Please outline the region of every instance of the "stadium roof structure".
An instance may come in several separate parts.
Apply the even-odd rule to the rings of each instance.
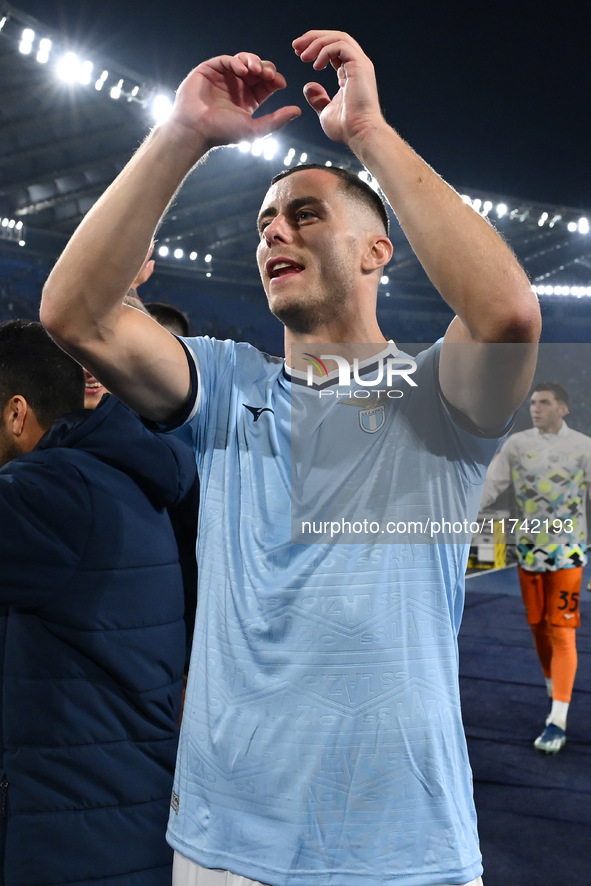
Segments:
[[[0,0],[0,81],[3,85],[0,106],[0,256],[53,263],[79,222],[125,164],[155,122],[155,110],[171,103],[173,91],[106,58],[95,58],[90,47],[70,46],[65,38],[7,3]],[[371,179],[352,155],[338,145],[302,143],[279,132],[277,138],[216,150],[197,174],[190,176],[160,227],[156,254],[158,275],[174,289],[174,279],[199,292],[222,286],[240,288],[242,311],[261,311],[261,287],[253,255],[257,245],[256,214],[271,177],[287,165],[309,162],[346,166]],[[550,300],[591,296],[591,236],[589,222],[580,209],[550,205],[487,192],[483,189],[465,194],[475,210],[488,217],[513,248],[541,298]],[[409,326],[446,312],[392,215],[394,254],[380,285],[379,311],[386,328],[404,316]],[[461,183],[452,183],[463,194]]]

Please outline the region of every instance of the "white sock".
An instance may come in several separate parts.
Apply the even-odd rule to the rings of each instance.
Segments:
[[[546,725],[553,724],[565,730],[566,730],[566,725],[569,706],[569,703],[553,700],[550,713],[546,721]]]

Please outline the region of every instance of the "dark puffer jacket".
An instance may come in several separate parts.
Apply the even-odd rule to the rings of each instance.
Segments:
[[[7,464],[0,472],[0,775],[1,785],[0,886],[103,886],[170,886],[172,853],[165,840],[176,748],[185,648],[184,598],[178,548],[167,509],[182,500],[195,483],[194,456],[183,443],[149,432],[134,415],[113,397],[106,397],[97,410],[64,417],[42,439],[35,450]]]

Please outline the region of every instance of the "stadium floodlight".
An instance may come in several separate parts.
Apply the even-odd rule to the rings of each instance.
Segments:
[[[580,218],[577,226],[579,233],[584,234],[589,234],[589,220],[585,217]]]
[[[209,253],[204,256],[204,262],[209,264],[210,262],[211,264],[213,256]]]
[[[81,66],[78,56],[73,51],[68,51],[59,58],[56,67],[56,71],[59,77],[66,82],[73,83],[79,79]]]
[[[13,218],[3,217],[0,222],[0,239],[18,243],[19,247],[25,245],[26,232],[24,224],[22,220],[17,220]]]
[[[288,151],[283,160],[284,167],[289,167],[291,164],[295,156],[295,150],[292,146]]]
[[[244,152],[246,150],[241,145],[248,145],[248,149],[254,157],[262,157],[267,160],[273,160],[279,149],[279,143],[274,137],[265,136],[264,138],[256,139],[252,144],[248,143],[239,143],[239,149]]]
[[[89,85],[91,81],[92,74],[93,68],[93,64],[90,60],[85,60],[80,66],[79,78],[79,82],[83,85]]]
[[[307,162],[308,158],[308,153],[304,152],[300,155],[299,164],[304,164]]]
[[[576,222],[572,221],[568,223],[567,228],[569,232],[575,232],[578,230],[578,226]]]
[[[368,185],[375,191],[378,191],[379,187],[377,181],[373,177],[366,169],[363,169],[357,173],[358,177]]]
[[[56,70],[59,77],[67,83],[79,83],[83,85],[88,85],[91,81],[93,67],[93,63],[89,60],[81,61],[77,55],[73,51],[68,51],[60,57],[56,66]]]
[[[184,252],[182,248],[176,248],[173,254],[175,259],[179,260],[183,258],[184,254]]]
[[[263,155],[266,160],[273,160],[279,149],[279,143],[276,138],[270,137],[266,137],[263,141],[262,147],[263,149]]]
[[[123,84],[123,79],[121,78],[116,85],[111,88],[110,93],[110,97],[115,100],[118,100],[121,96]]]
[[[153,119],[157,122],[162,122],[169,117],[173,107],[173,103],[169,96],[159,92],[152,100],[151,107],[151,114]]]
[[[165,245],[161,245],[158,249],[158,255],[162,257],[163,258],[167,257],[169,253],[169,247]]]
[[[48,62],[50,53],[52,46],[52,41],[47,38],[42,38],[39,44],[39,48],[36,57],[37,63],[44,64]]]
[[[33,44],[35,38],[35,34],[33,30],[29,28],[26,28],[22,31],[21,40],[18,47],[21,54],[27,55],[31,53]]]
[[[194,261],[198,258],[198,254],[196,251],[192,251],[189,255],[189,259],[192,261]]]
[[[95,88],[97,91],[101,91],[107,79],[108,79],[109,73],[107,70],[103,70],[100,76],[95,83]]]
[[[380,284],[383,285],[387,285],[389,282],[389,277],[386,275],[382,275],[380,279]]]
[[[496,208],[497,217],[502,218],[508,212],[508,208],[506,204],[504,203],[499,203]]]

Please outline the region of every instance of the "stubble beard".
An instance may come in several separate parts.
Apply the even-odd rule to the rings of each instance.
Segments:
[[[311,335],[326,327],[330,326],[343,311],[344,300],[341,294],[331,292],[320,302],[309,303],[303,300],[271,308],[272,312],[290,332],[299,335]]]
[[[311,335],[323,328],[328,328],[337,318],[342,317],[350,298],[350,278],[345,269],[344,264],[334,261],[324,274],[330,282],[330,286],[318,287],[316,293],[295,294],[292,299],[274,307],[270,306],[271,311],[282,323],[288,330],[296,335]]]

